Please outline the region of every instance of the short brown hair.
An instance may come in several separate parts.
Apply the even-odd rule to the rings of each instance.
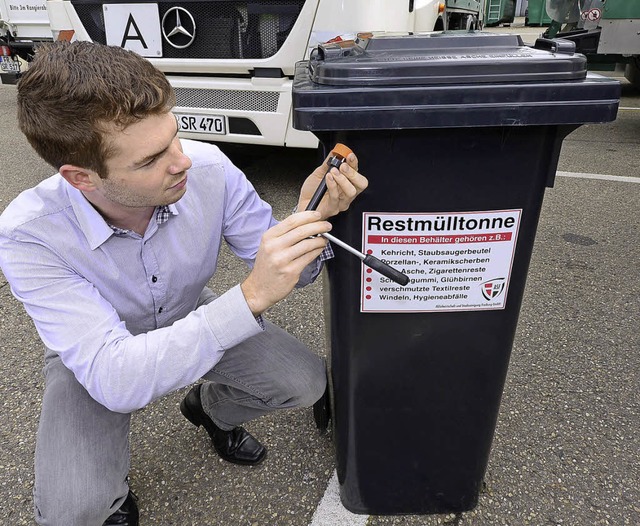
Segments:
[[[96,171],[102,178],[107,176],[106,161],[113,153],[104,137],[107,130],[116,127],[122,129],[148,116],[166,113],[175,105],[175,94],[164,74],[145,59],[133,52],[118,47],[80,41],[76,42],[56,42],[42,45],[37,50],[33,61],[18,83],[18,121],[22,131],[38,154],[57,169],[67,163]]]

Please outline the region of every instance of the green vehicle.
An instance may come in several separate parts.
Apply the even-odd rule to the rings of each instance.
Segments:
[[[612,69],[617,64],[626,64],[625,76],[635,87],[640,88],[640,1],[634,0],[546,0],[546,9],[552,23],[542,36],[549,38],[562,38],[574,41],[578,51],[586,55],[593,69]]]
[[[503,24],[507,25],[513,23],[516,9],[516,0],[487,0],[485,7],[485,12],[484,27],[494,27]]]

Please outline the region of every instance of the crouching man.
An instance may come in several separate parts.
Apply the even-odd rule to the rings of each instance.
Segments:
[[[325,391],[325,372],[322,360],[293,337],[262,318],[263,313],[297,287],[312,282],[331,251],[320,234],[331,230],[326,219],[344,210],[367,185],[353,154],[327,177],[328,192],[317,210],[295,213],[278,223],[269,205],[262,201],[244,175],[213,145],[179,139],[177,120],[171,112],[176,98],[164,75],[146,60],[124,49],[83,42],[43,45],[18,85],[19,125],[33,147],[58,173],[18,196],[0,216],[0,264],[13,293],[32,318],[45,347],[45,386],[36,448],[34,497],[36,520],[41,525],[90,526],[139,523],[136,499],[128,488],[129,455],[128,438],[131,413],[170,392],[198,381],[179,406],[184,415],[194,426],[205,426],[219,455],[229,462],[254,466],[264,460],[267,449],[241,425],[274,410],[312,405]],[[205,286],[216,271],[217,258],[223,240],[252,269],[244,281],[217,297]],[[297,209],[303,210],[326,170],[320,166],[303,183]]]

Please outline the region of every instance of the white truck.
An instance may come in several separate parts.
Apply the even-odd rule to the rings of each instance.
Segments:
[[[104,44],[121,46],[143,55],[166,74],[176,92],[177,104],[174,110],[179,119],[182,136],[210,141],[298,147],[316,147],[317,141],[311,133],[294,130],[291,124],[291,86],[296,62],[307,58],[311,49],[322,43],[335,39],[352,39],[360,32],[422,32],[451,29],[475,29],[481,27],[485,0],[158,0],[130,2],[120,0],[47,0],[46,4],[52,38],[90,40]],[[0,2],[38,2],[43,0],[0,0]]]
[[[3,82],[15,81],[24,62],[28,61],[33,51],[34,42],[52,40],[52,34],[46,6],[46,0],[0,0],[0,75]]]

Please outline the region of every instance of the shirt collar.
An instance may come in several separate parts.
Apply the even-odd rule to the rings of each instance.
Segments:
[[[110,226],[79,190],[67,183],[67,192],[75,215],[78,221],[79,225],[89,244],[91,250],[95,250],[117,232],[127,232],[120,229],[116,229]],[[171,204],[164,207],[157,207],[155,214],[155,219],[158,225],[168,220],[171,215],[178,215],[178,210],[175,204]]]
[[[171,215],[177,215],[177,210],[172,210],[171,205],[160,205],[162,206],[157,206],[154,212],[155,225],[158,226],[164,223],[169,219]],[[131,230],[120,228],[109,223],[108,225],[116,235],[127,235],[131,234]]]

